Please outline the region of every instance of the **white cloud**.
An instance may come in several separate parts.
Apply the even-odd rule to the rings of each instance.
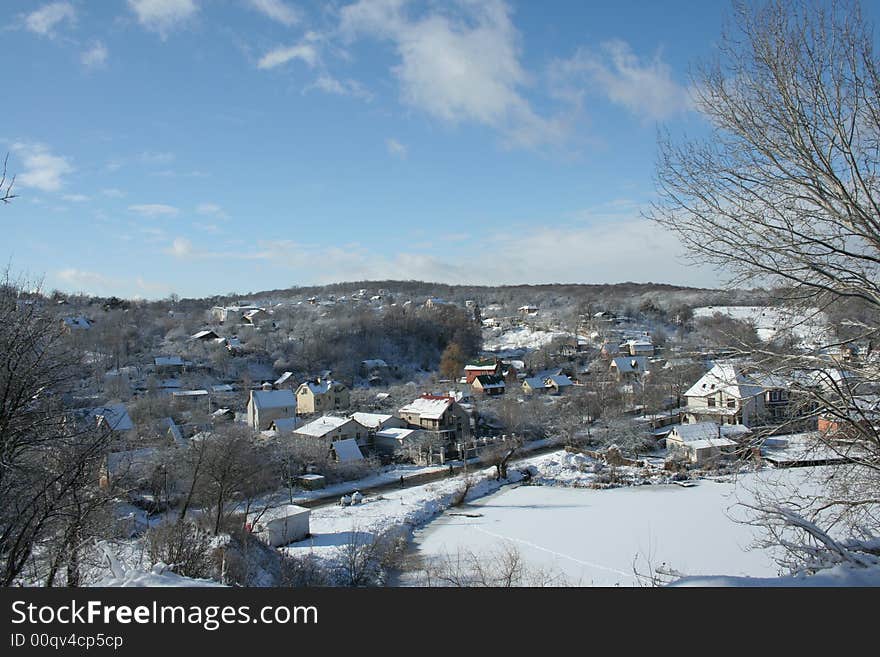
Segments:
[[[67,194],[62,196],[62,199],[69,202],[80,203],[87,202],[91,200],[89,196],[82,194]]]
[[[389,153],[394,156],[405,160],[408,154],[408,150],[406,146],[393,138],[388,138],[386,141],[386,147]]]
[[[179,209],[173,206],[162,204],[137,204],[128,206],[128,210],[146,217],[169,216],[175,216],[179,213]]]
[[[105,196],[109,198],[122,198],[125,196],[125,192],[119,189],[113,188],[107,188],[100,191]]]
[[[82,53],[80,58],[82,65],[88,68],[100,68],[106,65],[109,52],[102,42],[96,41],[92,47]]]
[[[86,271],[74,268],[68,268],[56,272],[57,278],[69,285],[74,287],[79,291],[83,291],[91,293],[99,292],[106,289],[114,283],[113,280],[101,274],[94,272]]]
[[[283,47],[277,48],[265,54],[259,61],[257,65],[259,69],[270,69],[287,63],[294,59],[298,59],[303,61],[311,67],[317,63],[318,59],[318,53],[316,48],[312,44],[306,43],[301,43],[290,47]]]
[[[357,81],[352,79],[340,80],[324,73],[312,84],[305,91],[314,88],[330,94],[360,98],[369,101],[373,99],[373,94]]]
[[[194,0],[128,0],[129,7],[137,16],[139,23],[146,28],[159,33],[164,39],[170,31],[182,25],[196,14],[199,8]]]
[[[406,0],[360,0],[342,9],[340,29],[350,39],[365,36],[389,41],[394,45],[400,61],[392,70],[399,82],[402,101],[439,119],[452,123],[467,121],[489,126],[502,132],[509,143],[522,146],[558,141],[564,132],[561,122],[538,115],[523,94],[531,79],[520,63],[519,36],[512,23],[508,6],[501,0],[478,2],[464,1],[433,10],[418,18],[410,16]]]
[[[289,27],[301,21],[300,11],[280,0],[248,0],[248,3],[255,9],[274,21],[281,23]]]
[[[25,170],[16,176],[16,183],[26,187],[31,187],[45,191],[50,192],[59,190],[64,184],[63,177],[73,172],[74,168],[65,157],[54,155],[44,144],[20,143],[12,144],[11,149],[22,161]]]
[[[145,151],[140,154],[141,161],[150,164],[167,164],[175,159],[175,154],[171,152],[165,152]]]
[[[625,41],[613,40],[602,43],[598,51],[579,49],[572,58],[555,62],[551,68],[551,77],[555,78],[558,94],[580,99],[591,88],[596,88],[611,102],[646,120],[663,120],[690,109],[689,89],[673,80],[671,69],[663,60],[659,52],[649,61],[641,61]]]
[[[192,245],[191,241],[185,238],[179,237],[174,239],[170,248],[166,252],[176,257],[181,258],[188,256],[192,253]]]
[[[197,205],[196,210],[197,213],[204,216],[211,216],[223,219],[227,218],[227,215],[222,206],[214,203],[205,202]]]
[[[70,23],[74,23],[76,19],[76,15],[74,7],[68,2],[53,2],[42,7],[26,16],[24,22],[26,28],[34,33],[46,36],[53,36],[55,28],[64,21]]]

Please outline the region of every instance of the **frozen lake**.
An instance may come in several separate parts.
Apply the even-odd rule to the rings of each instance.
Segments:
[[[749,548],[760,530],[732,519],[745,517],[745,510],[736,503],[753,500],[749,490],[761,485],[765,479],[809,479],[811,468],[772,470],[740,476],[735,482],[700,481],[696,487],[686,488],[674,485],[635,487],[601,490],[532,486],[509,488],[452,511],[480,517],[445,514],[414,534],[415,548],[426,558],[467,550],[486,554],[508,541],[517,547],[527,564],[564,575],[569,585],[638,586],[633,570],[634,559],[640,572],[647,572],[648,558],[655,567],[663,563],[686,575],[716,575],[777,576],[778,568],[767,550]]]

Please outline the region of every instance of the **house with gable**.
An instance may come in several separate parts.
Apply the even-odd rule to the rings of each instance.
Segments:
[[[297,414],[302,415],[321,413],[348,408],[350,404],[350,392],[344,384],[327,378],[318,377],[317,379],[307,381],[301,384],[296,390],[297,408]]]
[[[450,442],[458,442],[471,436],[469,414],[455,400],[452,396],[425,394],[399,409],[398,416],[407,423],[409,428],[416,428],[439,435]]]
[[[496,376],[503,375],[503,365],[501,361],[496,358],[479,359],[468,364],[464,367],[466,383],[471,386],[478,376],[485,375],[489,375]]]
[[[297,399],[290,389],[272,390],[270,385],[266,387],[270,389],[251,390],[247,408],[248,425],[258,431],[268,430],[272,422],[284,418],[294,418],[297,413]]]

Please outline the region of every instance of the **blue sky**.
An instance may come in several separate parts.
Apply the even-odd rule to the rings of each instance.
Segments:
[[[15,272],[44,279],[44,288],[141,297],[196,296],[349,280],[394,278],[480,284],[647,281],[714,286],[714,272],[682,265],[674,239],[640,217],[652,197],[657,126],[698,135],[706,126],[688,104],[688,66],[711,54],[729,5],[721,2],[409,2],[405,0],[311,3],[290,0],[120,0],[116,2],[7,0],[0,44],[4,73],[0,152],[7,152],[18,198],[0,209],[3,232],[0,254]]]

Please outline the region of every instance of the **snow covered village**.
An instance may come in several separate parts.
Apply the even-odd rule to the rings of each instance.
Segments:
[[[666,3],[601,3],[449,2],[346,0],[318,8],[290,0],[128,0],[123,3],[13,0],[0,46],[13,68],[0,143],[0,253],[7,263],[0,288],[0,584],[7,588],[209,587],[279,589],[526,587],[880,587],[880,157],[880,72],[869,5],[815,2],[672,3],[691,23],[672,21]]]

